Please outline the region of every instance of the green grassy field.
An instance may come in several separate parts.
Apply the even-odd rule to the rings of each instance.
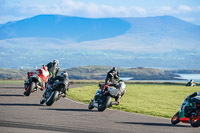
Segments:
[[[126,84],[126,93],[122,98],[119,106],[113,106],[112,109],[115,109],[130,112],[138,113],[148,115],[163,117],[170,118],[180,109],[180,106],[184,99],[189,95],[196,91],[200,91],[199,87],[187,87],[183,85],[170,85],[150,84]],[[76,100],[88,104],[93,98],[95,93],[99,86],[95,85],[90,85],[88,86],[80,87],[71,89],[68,91],[67,96],[68,97],[74,100]]]

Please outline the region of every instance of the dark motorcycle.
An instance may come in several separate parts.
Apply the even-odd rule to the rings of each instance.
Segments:
[[[63,83],[58,82],[52,83],[48,82],[45,89],[44,93],[40,101],[40,104],[44,104],[46,101],[46,105],[49,106],[50,106],[56,101],[57,101],[62,97],[65,86],[65,84]]]
[[[175,125],[176,124],[180,122],[186,123],[190,123],[192,127],[199,127],[200,125],[200,98],[198,97],[193,97],[195,98],[188,99],[186,98],[182,104],[180,109],[171,119],[171,123]]]
[[[126,83],[122,82],[120,83],[121,87],[120,88],[122,89],[117,89],[113,87],[111,87],[107,85],[104,85],[103,88],[101,84],[100,83],[100,87],[96,92],[96,93],[94,97],[94,99],[92,99],[88,107],[89,110],[93,109],[95,106],[98,110],[99,111],[103,111],[107,108],[111,107],[112,98],[114,98],[118,97],[121,92],[125,93],[125,84]]]
[[[27,80],[25,80],[24,85],[25,89],[24,94],[25,96],[29,96],[32,92],[38,91],[36,90],[40,88],[40,90],[42,86],[40,86],[39,77],[37,73],[35,72],[29,72],[27,73],[28,77],[27,75]]]

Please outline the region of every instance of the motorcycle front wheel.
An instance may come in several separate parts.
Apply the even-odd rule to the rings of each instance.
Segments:
[[[57,97],[56,96],[58,95],[58,91],[52,91],[49,97],[48,99],[47,97],[46,104],[47,106],[51,106],[56,100]]]
[[[92,99],[88,107],[89,110],[92,110],[94,107],[92,103],[93,103],[93,101]]]
[[[179,112],[177,112],[171,119],[171,123],[175,125],[176,124],[180,122]]]
[[[111,97],[109,96],[108,95],[105,99],[104,103],[98,107],[98,111],[102,112],[103,111],[110,106],[111,102]]]

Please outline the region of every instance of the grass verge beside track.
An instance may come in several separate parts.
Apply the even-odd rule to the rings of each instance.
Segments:
[[[187,87],[183,85],[171,85],[151,84],[126,84],[126,93],[122,98],[119,106],[113,106],[112,109],[122,110],[122,111],[138,113],[148,115],[163,117],[170,118],[180,109],[180,106],[183,101],[186,97],[194,92],[199,91],[199,87]],[[87,104],[93,99],[95,93],[98,88],[97,84],[93,85],[74,88],[69,90],[67,94],[67,97]]]

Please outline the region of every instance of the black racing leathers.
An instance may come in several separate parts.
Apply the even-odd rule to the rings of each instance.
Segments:
[[[119,72],[116,70],[112,70],[114,69],[110,70],[107,74],[107,76],[105,82],[105,83],[112,82],[113,82],[112,79],[114,79],[116,81],[120,80],[119,79]]]
[[[50,73],[50,77],[48,78],[55,78],[59,70],[58,64],[50,62],[47,64],[48,70]]]
[[[61,84],[62,82],[65,86],[64,90],[63,88],[63,92],[65,95],[67,90],[68,92],[69,84],[69,79],[64,77],[63,75],[58,75],[60,76],[55,76],[57,77],[53,78],[51,82],[54,83],[52,82],[59,81]]]

